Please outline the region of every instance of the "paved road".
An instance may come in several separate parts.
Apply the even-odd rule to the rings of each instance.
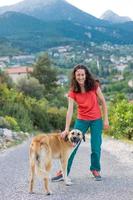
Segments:
[[[107,148],[103,148],[102,155],[102,172],[103,180],[100,182],[96,182],[92,176],[89,173],[88,166],[89,168],[89,155],[90,151],[88,147],[88,142],[85,143],[82,143],[75,159],[71,173],[71,177],[74,183],[72,186],[64,186],[63,182],[57,183],[51,183],[51,186],[54,193],[50,196],[46,196],[43,192],[41,181],[37,179],[35,191],[35,194],[28,194],[28,143],[24,143],[14,148],[12,148],[3,153],[0,153],[0,200],[42,200],[46,199],[55,200],[108,200],[133,200],[133,152],[128,152],[131,157],[131,162],[125,163],[120,159],[114,153],[112,154]],[[58,168],[58,161],[53,161],[52,176]],[[110,143],[105,141],[104,141],[106,147]],[[119,151],[119,154],[121,158],[121,150]]]

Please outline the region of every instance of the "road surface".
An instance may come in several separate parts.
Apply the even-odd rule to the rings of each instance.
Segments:
[[[0,152],[0,200],[42,200],[46,199],[53,200],[113,200],[133,200],[133,145],[129,146],[124,145],[121,143],[105,138],[103,142],[101,164],[102,162],[102,172],[101,172],[103,179],[99,182],[94,180],[89,171],[90,145],[88,141],[82,143],[73,164],[73,166],[70,174],[74,184],[71,186],[65,186],[64,182],[56,183],[51,183],[53,194],[47,197],[43,191],[43,187],[42,183],[40,179],[36,179],[35,194],[28,194],[28,155],[29,141],[22,144],[16,147],[11,148],[3,152]],[[52,176],[58,168],[58,161],[54,161],[51,173]]]

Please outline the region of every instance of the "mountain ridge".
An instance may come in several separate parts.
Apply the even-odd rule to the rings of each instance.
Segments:
[[[81,10],[64,0],[44,0],[46,1],[40,0],[33,0],[27,1],[29,0],[23,0],[23,1],[10,6],[2,7],[0,9],[0,14],[2,14],[5,12],[10,11],[14,11],[19,12],[30,15],[37,18],[45,21],[62,20],[68,20],[86,25],[94,25],[101,25],[105,24],[107,25],[109,24],[105,21],[103,21]]]
[[[132,21],[132,19],[126,16],[120,16],[111,10],[109,10],[105,11],[101,16],[100,19],[102,19],[108,21],[112,23],[122,23],[130,21]]]
[[[33,8],[34,16],[29,13],[27,14],[16,11],[8,11],[0,15],[0,38],[5,37],[14,46],[28,52],[32,52],[43,51],[43,50],[51,47],[64,45],[79,44],[87,45],[91,42],[98,43],[126,44],[133,44],[133,22],[127,22],[118,24],[114,24],[104,20],[101,20],[80,10],[66,2],[65,0],[52,0],[48,1],[45,1],[45,5],[40,12],[40,16],[39,18],[38,7]],[[26,0],[19,3],[31,2],[38,4],[43,0]],[[14,4],[19,6],[23,4],[21,4]],[[52,16],[54,12],[54,17]]]

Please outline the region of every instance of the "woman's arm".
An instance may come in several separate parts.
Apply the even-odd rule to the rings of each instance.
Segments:
[[[106,102],[103,94],[99,86],[96,91],[97,95],[99,99],[102,104],[102,106],[104,117],[104,128],[107,129],[109,128],[108,114],[108,112]]]
[[[63,138],[68,134],[71,122],[73,113],[74,100],[73,99],[69,97],[68,100],[68,108],[66,116],[66,122],[65,129],[61,134],[61,135]]]

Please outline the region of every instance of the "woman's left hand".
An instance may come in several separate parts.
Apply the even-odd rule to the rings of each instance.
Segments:
[[[104,122],[104,128],[105,130],[109,129],[109,123],[108,119],[105,119]]]

